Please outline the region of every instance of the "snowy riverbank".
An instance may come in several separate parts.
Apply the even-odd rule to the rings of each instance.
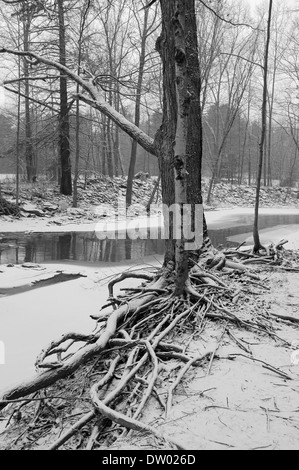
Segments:
[[[163,218],[159,213],[150,218],[144,217],[128,218],[128,220],[113,218],[102,219],[98,221],[91,221],[90,223],[82,222],[79,218],[76,223],[64,221],[56,223],[46,218],[24,218],[20,219],[0,217],[0,238],[2,233],[52,233],[81,232],[98,232],[103,229],[108,232],[112,232],[116,229],[122,231],[126,230],[126,228],[138,227],[139,229],[148,228],[157,228],[161,226],[163,222]],[[253,208],[234,208],[205,211],[208,228],[218,230],[241,225],[248,225],[252,224],[253,216]],[[280,226],[261,230],[261,238],[264,243],[280,241],[282,238],[286,238],[290,241],[286,248],[295,249],[299,243],[299,225],[295,224],[289,225],[285,224]],[[299,209],[295,208],[261,208],[259,212],[261,216],[299,216]],[[251,233],[245,232],[244,234],[229,238],[232,241],[247,241],[247,244],[251,244]]]
[[[227,339],[219,350],[224,359],[213,362],[212,374],[207,374],[201,367],[195,368],[184,384],[184,397],[177,393],[172,413],[175,423],[160,420],[161,409],[156,412],[155,406],[145,410],[144,417],[145,422],[157,422],[175,436],[179,433],[177,437],[183,440],[187,448],[221,448],[227,446],[246,449],[261,446],[272,448],[298,448],[298,421],[293,412],[298,386],[298,365],[291,361],[293,350],[266,336],[229,325],[231,331],[251,348],[254,356],[279,367],[293,377],[291,388],[283,378],[273,375],[273,371],[266,370],[258,363],[245,359],[236,345]],[[45,263],[40,265],[14,266],[0,265],[0,286],[6,294],[0,298],[0,341],[5,347],[5,364],[0,364],[0,392],[33,376],[36,357],[53,340],[70,331],[90,334],[97,324],[89,316],[96,315],[107,300],[108,295],[107,284],[112,277],[127,269],[136,270],[142,267],[131,260],[123,263],[85,263],[81,262]],[[259,295],[238,303],[236,313],[242,316],[245,309],[269,322],[269,313],[298,316],[298,272],[280,272],[270,274],[266,271],[260,275],[269,290],[262,290]],[[231,238],[242,243],[247,236],[250,245],[251,233],[247,233],[253,214],[252,208],[212,210],[206,213],[208,225],[211,230],[244,225],[244,232]],[[95,224],[70,224],[54,227],[39,219],[25,219],[20,221],[1,223],[0,231],[4,234],[10,232],[95,231]],[[273,242],[288,239],[287,248],[299,249],[299,224],[273,226],[269,229],[261,230],[261,239]],[[223,337],[223,326],[221,322],[212,324],[207,323],[206,331],[195,337],[191,350],[203,353],[210,347],[216,347],[215,337]],[[80,273],[81,277],[69,281],[45,286],[41,285],[12,295],[7,295],[7,288],[26,286],[35,281],[44,280],[61,272],[75,275]],[[287,323],[274,322],[280,336],[290,343],[298,340],[298,329]],[[299,216],[299,209],[268,209],[261,209],[261,214],[272,216],[282,215]],[[163,257],[151,256],[138,261],[149,270],[162,264]],[[0,445],[6,446],[4,431],[8,416],[0,424]],[[133,287],[140,284],[140,280],[128,279],[117,288]],[[264,432],[266,419],[263,408],[271,413],[271,426]],[[227,353],[237,353],[236,361],[224,360]],[[221,420],[210,415],[221,410]],[[222,421],[234,425],[223,428]],[[281,420],[281,412],[286,413],[287,419]],[[210,390],[210,396],[205,396],[203,390]],[[16,436],[22,433],[16,424]],[[275,417],[272,411],[275,405]],[[43,446],[43,439],[38,445]]]

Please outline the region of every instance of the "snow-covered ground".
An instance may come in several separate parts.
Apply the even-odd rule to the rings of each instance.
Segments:
[[[0,174],[0,182],[7,181],[11,181],[9,182],[15,181],[16,177],[15,174]]]
[[[72,222],[61,225],[54,225],[51,219],[43,218],[25,218],[19,219],[7,217],[0,217],[0,231],[3,232],[52,232],[81,231],[92,232],[103,223],[107,224],[108,228],[113,229],[116,219],[102,219],[97,222],[93,221],[86,223],[81,223],[79,219],[76,223]],[[253,215],[253,208],[238,207],[226,209],[224,208],[213,210],[206,210],[205,214],[209,228],[222,228],[231,227],[234,222],[240,221],[240,217],[243,217],[244,226]],[[295,208],[262,208],[258,211],[260,215],[299,215],[299,209]],[[151,216],[153,225],[161,225],[163,218],[160,214]],[[147,216],[134,219],[139,221],[140,225],[149,224]],[[120,218],[120,228],[124,228],[124,220]],[[128,223],[132,223],[132,219],[128,219]]]

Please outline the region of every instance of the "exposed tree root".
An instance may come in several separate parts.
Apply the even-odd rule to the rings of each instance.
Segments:
[[[114,285],[126,279],[131,278],[140,279],[144,279],[150,281],[154,280],[154,276],[150,274],[142,273],[138,273],[126,272],[121,274],[121,275],[109,282],[108,286],[109,298],[114,298],[113,295],[113,289]]]
[[[288,343],[277,336],[269,317],[260,314],[248,316],[241,314],[238,308],[238,301],[265,290],[265,280],[256,274],[249,271],[250,267],[243,261],[261,259],[249,253],[240,255],[242,262],[238,261],[238,250],[230,250],[228,254],[218,253],[213,262],[211,254],[207,256],[209,269],[201,263],[193,262],[184,296],[180,298],[174,297],[173,268],[172,264],[154,276],[134,273],[133,277],[147,280],[146,285],[116,298],[113,293],[113,285],[132,275],[127,273],[112,281],[109,286],[110,309],[105,305],[105,311],[94,317],[97,325],[92,335],[69,333],[54,341],[41,352],[36,362],[37,373],[34,378],[6,392],[1,398],[0,409],[24,399],[23,406],[36,399],[36,393],[71,375],[92,359],[96,360],[89,373],[91,408],[49,446],[49,450],[59,449],[88,425],[90,431],[84,445],[86,449],[105,447],[105,431],[109,436],[109,442],[116,440],[123,428],[134,431],[150,433],[162,442],[168,441],[171,447],[184,448],[180,443],[173,441],[171,436],[163,435],[157,428],[139,421],[150,397],[156,398],[166,416],[170,414],[174,391],[192,366],[206,367],[208,375],[214,360],[231,359],[242,356],[260,363],[274,373],[288,380],[293,379],[280,370],[252,356],[251,349],[235,336],[229,328],[230,324],[257,332]],[[191,356],[188,352],[188,345],[175,344],[172,338],[176,336],[178,331],[192,325],[195,330],[203,327],[208,320],[224,322],[223,332],[215,348],[200,355]],[[175,379],[168,389],[168,396],[165,402],[157,395],[156,386],[160,368],[164,361],[176,360],[179,368]],[[225,334],[247,354],[235,354],[228,357],[216,356]],[[282,258],[281,246],[272,252],[272,260],[279,268],[284,262],[287,267],[296,269],[290,260]],[[104,368],[99,369],[94,365],[105,362],[107,370],[102,378],[98,379],[98,375]],[[40,403],[49,403],[41,398]],[[70,348],[77,345],[77,351]]]

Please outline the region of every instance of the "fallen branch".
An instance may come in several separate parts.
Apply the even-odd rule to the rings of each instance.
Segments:
[[[226,327],[226,331],[230,337],[234,340],[239,347],[247,353],[252,355],[252,351],[246,346],[242,343],[242,341],[235,337],[231,331]]]
[[[271,312],[270,315],[276,318],[283,319],[281,320],[285,320],[295,323],[299,323],[299,318],[294,317],[292,316],[276,314]]]
[[[262,364],[263,366],[264,367],[277,374],[287,380],[293,380],[293,378],[284,372],[277,368],[269,364],[264,361],[258,359],[252,356],[247,356],[243,354],[239,353],[235,353],[233,354],[229,354],[228,358],[229,357],[234,357],[241,356],[251,360],[255,362],[258,362]]]
[[[210,374],[212,366],[213,361],[216,354],[220,346],[226,331],[227,324],[226,324],[222,333],[217,343],[217,345],[211,355],[210,361],[207,373],[206,375],[208,376]]]

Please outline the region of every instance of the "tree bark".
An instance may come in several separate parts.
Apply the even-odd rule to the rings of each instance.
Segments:
[[[196,221],[196,209],[202,206],[201,182],[202,144],[202,121],[201,116],[200,93],[201,86],[194,4],[194,0],[185,0],[183,5],[185,13],[183,20],[186,33],[183,37],[185,58],[181,55],[186,75],[184,86],[186,94],[184,98],[182,94],[181,109],[182,117],[184,122],[179,123],[183,128],[177,130],[178,118],[178,106],[179,92],[177,95],[176,84],[174,78],[180,71],[176,69],[175,59],[180,62],[180,51],[174,52],[181,47],[175,41],[175,29],[176,13],[181,7],[179,2],[170,2],[166,0],[161,0],[162,18],[162,31],[156,46],[161,56],[163,67],[163,121],[155,139],[155,147],[158,158],[161,178],[162,198],[164,204],[167,209],[176,203],[189,205],[191,213],[191,230],[195,229]],[[164,264],[172,260],[176,264],[176,268],[178,280],[177,285],[177,293],[180,292],[186,279],[186,273],[188,254],[185,250],[181,252],[181,244],[183,237],[176,241],[173,231],[173,218],[171,213],[169,218],[164,216],[168,225],[169,237],[166,241],[166,250]],[[182,131],[183,144],[181,148],[184,153],[184,165],[181,169],[180,155],[181,151],[179,146],[174,149],[173,143]],[[177,181],[177,177],[184,178]],[[204,227],[204,221],[200,229]],[[181,65],[177,64],[177,68]]]
[[[264,147],[266,135],[267,115],[267,87],[268,65],[269,47],[270,43],[271,31],[271,24],[272,10],[273,0],[269,0],[269,9],[267,27],[267,35],[265,51],[263,74],[264,72],[263,87],[262,116],[262,126],[261,139],[259,145],[259,158],[257,178],[256,197],[255,204],[255,208],[253,230],[254,248],[254,252],[258,252],[262,246],[260,240],[258,226],[259,207],[260,197],[261,182],[263,165],[264,157]]]
[[[23,63],[23,67],[25,79],[25,120],[25,157],[26,165],[27,181],[32,182],[36,180],[36,169],[34,166],[33,148],[32,141],[32,132],[31,117],[30,102],[29,98],[30,94],[30,87],[28,78],[29,76],[29,64],[26,58],[24,58]],[[29,52],[30,48],[29,46],[30,24],[30,19],[28,11],[24,11],[23,26],[24,50]]]
[[[146,45],[147,36],[148,22],[149,9],[147,7],[144,11],[144,18],[142,36],[141,41],[140,54],[137,84],[135,102],[135,124],[138,128],[140,125],[140,115],[141,99],[142,87],[144,72],[145,63]],[[132,198],[133,182],[134,177],[137,154],[137,144],[136,140],[133,140],[132,143],[130,161],[128,173],[127,185],[126,198],[126,207],[130,206],[132,202]]]
[[[176,229],[179,229],[179,233],[176,233],[176,250],[176,295],[182,295],[188,276],[188,253],[185,249],[184,224],[184,211],[187,206],[187,135],[188,117],[190,109],[191,95],[187,87],[187,65],[186,38],[187,34],[186,15],[186,0],[177,0],[175,3],[175,11],[173,19],[175,42],[175,76],[177,105],[178,109],[177,114],[177,120],[176,133],[174,147],[174,166],[175,188],[175,202],[176,206],[175,217],[179,217],[175,222]]]
[[[69,119],[68,100],[67,79],[61,70],[60,75],[60,103],[59,126],[59,144],[61,164],[61,177],[60,192],[65,195],[72,195],[72,190],[71,161],[70,154],[70,130]],[[66,67],[66,47],[65,26],[64,15],[63,0],[58,0],[59,35],[59,48],[60,64]]]

